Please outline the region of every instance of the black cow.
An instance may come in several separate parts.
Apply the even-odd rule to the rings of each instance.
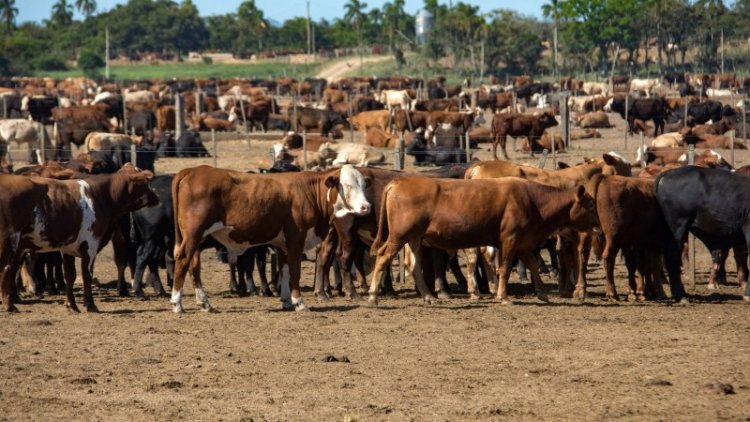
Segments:
[[[27,101],[27,110],[33,120],[39,122],[46,124],[52,124],[52,109],[58,106],[58,100],[56,97],[46,96],[35,96],[31,97],[27,96],[22,101]]]
[[[175,143],[175,150],[176,156],[181,158],[188,157],[210,157],[210,155],[203,144],[199,133],[195,131],[184,131]]]
[[[455,145],[455,139],[442,140],[438,145],[434,146],[427,142],[421,133],[416,133],[413,142],[407,147],[405,153],[414,157],[414,165],[418,166],[443,165],[455,163],[466,163],[466,152]]]
[[[528,104],[532,95],[537,94],[541,94],[548,93],[552,91],[552,87],[550,83],[543,82],[545,83],[532,83],[524,85],[516,89],[516,97],[520,99],[524,99],[527,105]]]
[[[667,115],[666,112],[666,101],[662,98],[639,98],[635,99],[630,95],[627,100],[628,106],[627,118],[630,130],[632,133],[634,120],[638,119],[643,121],[652,120],[654,124],[654,136],[660,133],[664,133],[664,127]],[[611,110],[620,114],[624,120],[626,116],[625,105],[626,101],[625,97],[616,97],[611,100]],[[610,111],[605,108],[605,111]]]
[[[673,299],[677,301],[687,300],[680,276],[681,251],[689,231],[701,240],[714,255],[717,251],[739,245],[747,246],[750,241],[750,178],[721,170],[687,166],[662,173],[655,179],[655,187],[657,198],[669,230],[663,236],[665,240],[665,257]],[[745,300],[750,301],[750,282],[743,295]]]
[[[136,135],[143,136],[153,131],[156,126],[156,117],[153,111],[149,110],[140,110],[128,115],[128,127],[126,130],[127,133],[132,133],[134,130]]]
[[[361,97],[354,100],[354,105],[352,113],[356,114],[366,111],[381,110],[385,109],[385,105],[379,101],[372,98],[361,98]]]
[[[314,128],[319,128],[322,136],[327,136],[333,127],[339,124],[346,126],[349,125],[342,115],[331,111],[323,110],[307,107],[296,107],[297,117],[297,132],[308,131]],[[294,122],[294,107],[289,107],[288,111],[288,115],[290,122]]]

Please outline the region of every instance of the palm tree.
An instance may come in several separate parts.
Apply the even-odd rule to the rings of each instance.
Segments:
[[[88,18],[96,11],[97,5],[96,0],[75,0],[75,7]]]
[[[344,19],[354,25],[357,34],[358,42],[358,46],[361,55],[361,29],[365,16],[364,9],[368,7],[367,3],[356,0],[349,0],[349,2],[345,4],[345,12]]]
[[[561,13],[560,0],[549,0],[549,3],[543,4],[542,7],[542,12],[545,18],[549,18],[552,17],[554,22],[553,45],[553,70],[555,77],[558,77],[558,65],[557,61],[558,47],[558,39],[559,21]]]
[[[66,26],[71,24],[73,20],[73,6],[66,1],[68,0],[59,0],[52,6],[52,12],[51,21],[55,24],[59,26]]]
[[[18,8],[15,7],[15,0],[2,0],[0,3],[0,18],[4,21],[6,28],[6,33],[11,35],[15,22],[15,18],[18,13]]]

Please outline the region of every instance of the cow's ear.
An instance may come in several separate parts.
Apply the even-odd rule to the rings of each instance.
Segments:
[[[339,177],[331,175],[332,176],[328,176],[325,180],[325,184],[327,188],[332,188],[338,185],[339,181]]]
[[[152,179],[154,174],[150,171],[148,170],[144,170],[137,173],[134,173],[130,175],[130,179],[134,181],[147,181]]]
[[[372,182],[372,178],[370,177],[364,177],[365,183],[365,188],[369,188],[371,186]]]
[[[606,153],[604,154],[603,155],[603,161],[608,165],[613,166],[617,164],[618,160],[614,157]]]
[[[583,185],[579,185],[577,190],[576,193],[576,197],[577,201],[581,201],[584,198],[585,194],[585,188]]]

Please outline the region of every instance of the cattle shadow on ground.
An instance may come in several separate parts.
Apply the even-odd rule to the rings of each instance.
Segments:
[[[743,297],[742,293],[736,294],[730,293],[716,292],[712,292],[705,295],[691,295],[690,298],[691,302],[697,304],[717,304],[731,302],[743,302]]]
[[[137,309],[119,309],[104,311],[100,310],[100,314],[121,315],[141,314],[152,313],[158,313],[171,312],[171,309],[167,307],[168,308],[159,308]]]

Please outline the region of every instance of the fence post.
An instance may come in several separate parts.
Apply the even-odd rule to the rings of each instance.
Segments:
[[[308,160],[306,144],[307,146],[307,136],[306,131],[303,131],[302,135],[303,149],[303,170],[308,170]]]
[[[687,127],[688,125],[688,101],[687,96],[685,100],[684,111],[684,116],[683,127]]]
[[[470,134],[468,130],[465,135],[465,141],[466,161],[467,163],[471,161],[471,155],[470,138]]]
[[[551,152],[552,158],[553,170],[557,170],[556,155],[556,145],[555,138],[554,134],[550,134],[551,144]],[[534,144],[533,143],[530,139],[530,146]]]
[[[130,148],[131,157],[130,162],[135,166],[137,166],[137,154],[136,145],[131,143]]]
[[[200,90],[198,91],[193,93],[195,99],[196,109],[196,114],[200,116],[202,114],[203,110],[203,94]]]
[[[214,167],[218,167],[218,151],[217,146],[216,133],[215,129],[211,129],[211,136],[213,152],[213,159]]]
[[[689,282],[691,291],[695,291],[696,286],[695,261],[695,236],[690,232],[688,239],[688,249],[689,269],[688,267]],[[695,148],[695,144],[690,144],[688,147],[688,165],[694,165]]]
[[[297,104],[296,97],[294,94],[292,97],[293,110],[293,114],[292,129],[295,133],[298,133],[298,127],[297,108]]]
[[[185,121],[184,106],[182,95],[178,92],[175,97],[175,137],[178,141],[184,130],[185,125]]]
[[[630,130],[630,126],[628,116],[629,118],[629,94],[627,94],[625,98],[625,115],[626,129],[624,139],[624,150],[627,151],[628,147],[628,138]]]
[[[646,165],[645,148],[645,143],[644,134],[642,130],[640,133],[640,151],[642,151],[643,157],[640,161],[641,161],[641,169],[644,169]]]
[[[122,125],[123,133],[127,134],[128,132],[127,119],[127,107],[126,98],[124,94],[123,93],[122,102],[123,112],[123,116]]]
[[[44,141],[46,137],[46,130],[43,123],[39,122],[38,124],[39,128],[39,134],[38,132],[39,142],[39,147],[38,156],[39,164],[43,164],[46,160],[46,146]]]
[[[561,109],[562,131],[566,148],[570,148],[571,143],[570,138],[570,123],[569,112],[568,95],[563,95],[561,99],[562,103]]]
[[[730,163],[733,169],[735,166],[735,149],[734,145],[735,141],[735,135],[734,131],[730,131],[730,143],[731,141],[730,148]]]
[[[5,95],[2,96],[3,114],[3,118],[6,119],[7,119],[8,115],[7,110],[7,99]]]
[[[397,146],[395,152],[395,162],[396,170],[404,170],[404,141],[403,134],[399,134],[397,142]],[[404,248],[401,248],[398,254],[398,276],[400,282],[403,283],[405,282],[405,269]],[[378,281],[372,281],[375,282],[380,282]]]
[[[349,119],[351,119],[353,113],[353,109],[350,96],[350,92],[346,90],[346,95],[348,107]],[[350,142],[354,142],[354,134],[353,136],[354,130],[353,126],[350,122],[349,126],[350,138]]]
[[[747,139],[746,118],[746,112],[747,114],[745,97],[743,94],[742,106],[741,110],[742,110],[743,133],[742,135],[743,137],[743,143],[746,147],[747,145]]]
[[[542,152],[542,155],[538,164],[538,168],[543,169],[545,166],[549,151],[545,148]]]

